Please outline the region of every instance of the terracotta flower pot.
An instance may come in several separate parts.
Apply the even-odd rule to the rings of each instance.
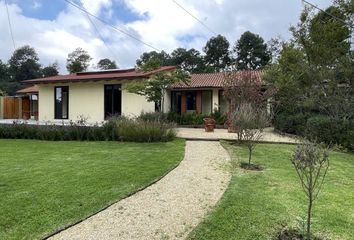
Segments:
[[[205,131],[208,132],[213,132],[215,128],[216,123],[214,119],[210,118],[205,118],[203,119],[204,123]]]

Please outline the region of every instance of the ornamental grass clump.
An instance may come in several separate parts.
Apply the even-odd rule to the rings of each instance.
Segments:
[[[117,135],[121,141],[146,142],[164,142],[173,140],[176,136],[176,133],[174,129],[174,125],[169,123],[139,119],[134,119],[123,117],[119,117],[111,120],[114,121],[116,125],[116,131]]]

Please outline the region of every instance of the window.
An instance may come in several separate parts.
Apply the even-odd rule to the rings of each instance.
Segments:
[[[65,86],[61,87],[55,87],[55,119],[68,119],[68,112],[69,94],[69,90],[68,86]]]
[[[187,112],[195,112],[196,110],[196,92],[187,92],[186,95],[186,100],[187,106],[186,108]]]
[[[104,88],[104,99],[105,117],[106,119],[113,116],[117,115],[121,115],[121,86],[120,84],[116,84],[114,85],[105,85]]]
[[[177,92],[173,91],[172,93],[171,91],[172,96],[171,101],[171,107],[172,111],[180,114],[181,112],[181,92]]]

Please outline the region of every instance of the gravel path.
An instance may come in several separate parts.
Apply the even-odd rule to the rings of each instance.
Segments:
[[[177,128],[177,136],[181,138],[189,139],[212,140],[235,140],[237,137],[236,133],[228,133],[226,129],[215,129],[214,132],[207,132],[202,128]],[[264,129],[263,137],[259,140],[264,142],[287,143],[300,143],[299,139],[294,138],[289,136],[281,135],[275,132],[273,128],[265,128],[267,129]]]
[[[225,191],[231,176],[226,167],[230,158],[227,153],[218,142],[196,141],[187,141],[184,159],[177,168],[172,171],[157,183],[140,192],[113,205],[105,210],[78,224],[52,237],[52,239],[122,239],[126,240],[141,239],[184,239],[188,234],[202,219],[211,207],[215,205]]]

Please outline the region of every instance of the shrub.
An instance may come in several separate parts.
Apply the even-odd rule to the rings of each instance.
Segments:
[[[167,119],[169,122],[173,122],[179,125],[191,125],[195,126],[202,125],[204,124],[203,118],[213,118],[216,122],[217,125],[223,125],[227,119],[226,115],[225,115],[218,111],[216,111],[209,115],[205,114],[191,113],[187,113],[179,114],[175,112],[171,112],[167,114]]]
[[[164,142],[173,140],[175,138],[176,134],[171,124],[162,122],[145,120],[141,119],[131,119],[122,117],[111,120],[115,122],[117,134],[122,141],[147,142],[156,142],[160,141]]]
[[[158,112],[147,112],[149,113],[142,112],[138,118],[139,119],[147,121],[162,122],[168,122],[168,115],[164,113]]]
[[[307,120],[311,115],[307,113],[306,114],[302,113],[294,114],[282,113],[280,113],[275,115],[274,120],[274,128],[278,130],[286,133],[302,135],[304,134],[306,128],[306,124]]]
[[[325,116],[317,116],[308,119],[306,125],[306,131],[305,135],[308,139],[326,143],[331,144],[338,144],[344,146],[350,150],[354,150],[353,140],[354,138],[354,120],[342,119]]]
[[[145,142],[170,141],[174,139],[176,135],[172,124],[165,123],[157,121],[152,121],[137,119],[120,118],[115,117],[104,123],[103,126],[84,126],[77,123],[72,123],[68,126],[60,125],[36,125],[20,124],[16,123],[9,125],[6,124],[0,125],[0,138],[11,139],[34,139],[52,141],[69,141],[73,140],[82,141],[112,141],[116,140],[127,141]]]

